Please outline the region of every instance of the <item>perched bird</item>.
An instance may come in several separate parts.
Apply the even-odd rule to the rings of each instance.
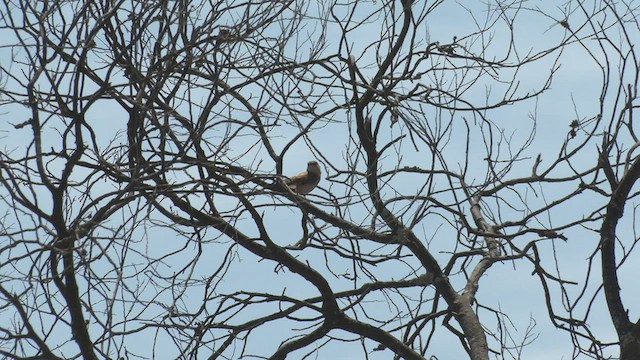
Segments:
[[[319,165],[317,161],[309,161],[306,171],[294,176],[290,177],[286,182],[287,185],[291,190],[300,194],[306,194],[313,190],[316,187],[320,180],[321,174],[321,170]]]

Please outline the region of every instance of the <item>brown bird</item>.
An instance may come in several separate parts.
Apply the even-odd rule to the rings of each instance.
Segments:
[[[301,173],[297,175],[290,177],[286,182],[287,185],[291,190],[300,194],[306,194],[313,190],[318,184],[320,180],[321,174],[321,170],[319,165],[317,161],[308,161],[307,171]]]

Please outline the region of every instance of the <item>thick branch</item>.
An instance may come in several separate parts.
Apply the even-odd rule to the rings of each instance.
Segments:
[[[627,333],[631,324],[628,315],[625,310],[620,295],[620,287],[617,272],[617,267],[615,254],[616,228],[619,220],[623,215],[625,205],[631,190],[640,175],[640,157],[634,161],[634,162],[615,189],[614,188],[600,232],[601,242],[602,268],[603,284],[607,303],[612,320],[619,336]]]

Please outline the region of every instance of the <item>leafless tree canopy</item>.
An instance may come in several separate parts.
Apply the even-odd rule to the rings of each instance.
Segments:
[[[634,0],[510,1],[443,1],[167,0],[1,1],[0,112],[0,354],[7,359],[240,359],[364,358],[369,359],[521,359],[545,346],[542,334],[552,334],[565,345],[563,358],[636,359],[640,351],[637,294],[636,212],[640,163],[637,134],[640,26],[640,3]],[[323,172],[319,185],[305,195],[291,191],[286,182],[315,159]]]

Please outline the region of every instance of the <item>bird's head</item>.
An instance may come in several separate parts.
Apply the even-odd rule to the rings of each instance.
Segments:
[[[309,161],[308,163],[307,172],[319,175],[321,174],[321,169],[317,161]]]

